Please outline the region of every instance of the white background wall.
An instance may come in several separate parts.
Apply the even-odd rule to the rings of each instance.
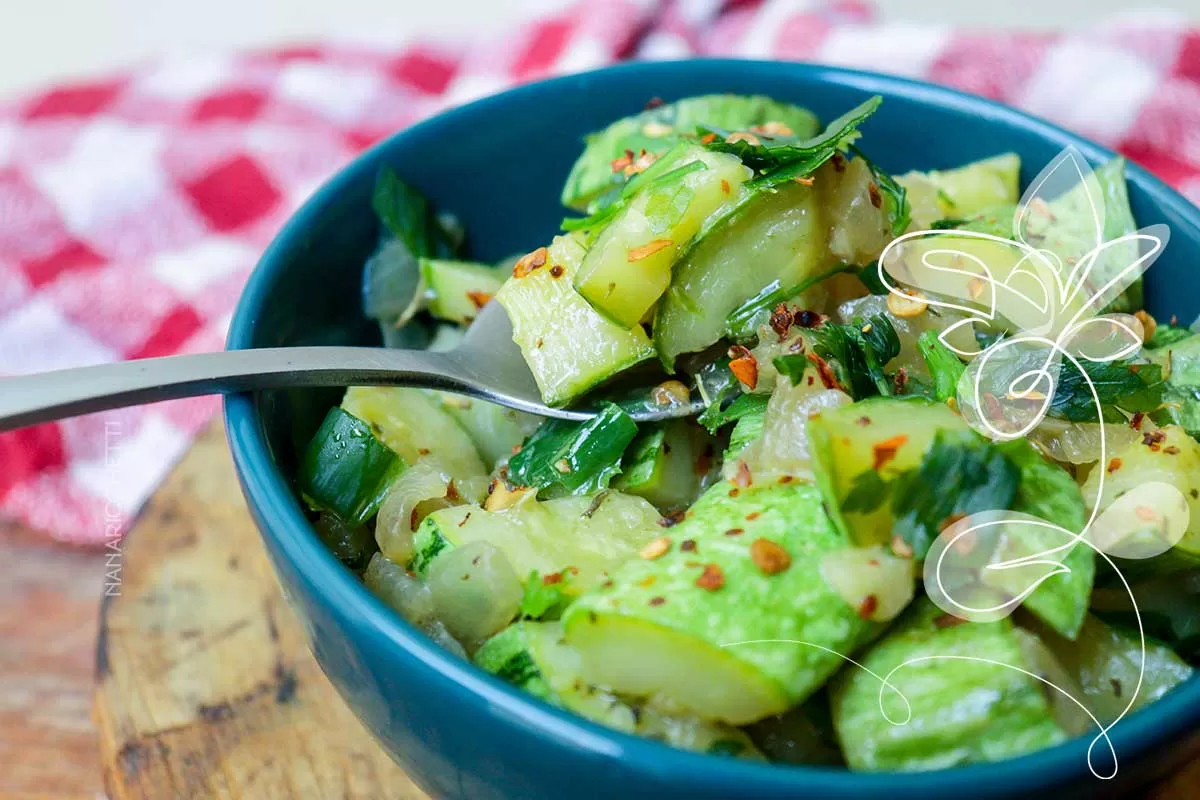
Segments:
[[[183,54],[217,48],[241,47],[335,37],[360,37],[399,42],[415,34],[447,33],[490,27],[528,14],[530,7],[563,5],[563,0],[0,0],[0,94],[66,77],[108,70],[166,53]],[[1041,29],[1083,25],[1103,15],[1147,4],[1182,12],[1200,22],[1200,0],[921,0],[875,0],[882,17],[986,27],[999,25]]]

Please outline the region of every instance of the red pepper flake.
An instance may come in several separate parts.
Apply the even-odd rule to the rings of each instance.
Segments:
[[[1138,411],[1133,416],[1130,421],[1130,426],[1133,430],[1140,431],[1145,417],[1144,412]]]
[[[674,526],[684,519],[684,511],[679,508],[668,513],[658,520],[658,525],[662,527],[667,528]]]
[[[817,368],[818,376],[826,389],[834,389],[841,388],[832,369],[825,360],[815,353],[810,352],[806,354],[807,360],[814,364]]]
[[[720,567],[716,564],[711,563],[704,566],[702,574],[696,580],[695,585],[708,591],[716,591],[720,589],[724,586],[724,576]]]
[[[721,179],[720,184],[721,190],[724,195],[729,195],[731,191],[731,187],[727,179]]]
[[[842,172],[845,168],[845,157],[840,153],[834,153],[831,159],[831,161],[836,172]]]
[[[661,97],[653,96],[647,102],[644,107],[644,110],[651,110],[663,105],[664,101]]]
[[[779,303],[772,312],[769,319],[769,324],[772,329],[778,336],[780,341],[784,340],[794,321],[794,314],[785,303]]]
[[[1156,453],[1160,449],[1160,445],[1166,438],[1166,434],[1161,430],[1155,430],[1157,431],[1145,433],[1143,437],[1142,443]]]
[[[649,606],[659,606],[663,605],[666,601],[665,597],[659,596],[655,596],[649,600]]]
[[[644,259],[655,253],[673,245],[673,241],[669,239],[656,239],[644,245],[630,249],[627,253],[627,262],[634,263]]]
[[[544,344],[544,341],[542,337],[538,337],[535,343],[535,347],[538,349],[542,348]]]
[[[548,256],[548,252],[547,248],[543,246],[521,257],[516,263],[513,268],[513,275],[516,279],[525,277],[538,268],[545,264]]]
[[[751,390],[756,389],[758,377],[758,367],[757,360],[747,348],[741,345],[736,345],[728,349],[728,355],[731,360],[729,367],[731,371],[740,382]]]
[[[542,584],[546,586],[559,584],[563,582],[564,578],[562,572],[553,572],[542,577]]]
[[[791,483],[795,480],[794,476],[790,475],[783,475],[778,479],[778,483],[782,485],[786,485]]]
[[[415,530],[419,521],[418,510],[414,507],[410,514],[409,527],[411,530]]]
[[[429,455],[431,451],[427,448],[418,448],[418,454],[421,456],[425,456]]]
[[[1118,470],[1122,465],[1122,458],[1116,457],[1111,459],[1108,465],[1107,470],[1108,473],[1111,474]]]
[[[551,276],[556,279],[561,277],[565,272],[564,268],[560,265],[555,265],[551,266],[550,272]]]
[[[1144,521],[1153,522],[1157,520],[1157,513],[1152,509],[1145,506],[1137,506],[1135,509],[1135,514]]]
[[[748,521],[753,521],[761,516],[761,512],[755,511],[747,514],[746,519]]]
[[[933,623],[936,628],[941,629],[955,627],[964,624],[967,620],[948,613],[939,616],[933,619]]]
[[[744,533],[744,528],[731,528],[724,532],[724,536],[738,536]]]
[[[600,586],[604,589],[609,589],[613,588],[615,584],[611,578],[605,580]]]
[[[907,435],[902,434],[898,434],[873,446],[873,456],[874,460],[873,467],[877,472],[887,463],[896,457],[897,450],[908,441]]]
[[[637,585],[644,588],[648,588],[653,585],[656,581],[657,576],[652,574],[637,581]]]
[[[808,187],[814,186],[815,180],[812,176],[801,176],[793,178],[793,181],[798,184]]]
[[[1178,447],[1172,445],[1167,447],[1163,448],[1162,452],[1169,455],[1177,455],[1180,451]]]
[[[807,378],[807,385],[812,386],[814,383],[814,377],[810,374]]]
[[[906,367],[900,367],[895,374],[893,380],[893,388],[896,395],[904,394],[907,387],[908,379],[908,373]]]
[[[469,291],[466,293],[468,298],[477,309],[482,309],[492,299],[493,295],[487,292],[475,291]],[[553,269],[559,269],[561,272],[561,267],[556,267],[551,270],[553,275]]]
[[[870,418],[866,416],[862,416],[856,420],[856,424],[863,427],[870,426],[871,422]]]
[[[882,204],[882,198],[879,187],[875,182],[868,182],[868,193],[871,204],[876,208],[881,208]]]
[[[899,535],[894,535],[891,544],[891,548],[893,553],[902,558],[910,558],[914,555],[914,551],[911,545]]]
[[[695,540],[691,539],[685,539],[680,544],[680,550],[684,552],[695,552],[697,548]]]
[[[857,614],[861,619],[868,620],[874,614],[878,607],[878,599],[874,593],[866,596],[860,604],[857,610]]]
[[[775,542],[765,538],[758,538],[750,545],[750,556],[753,563],[766,575],[775,575],[789,568],[791,563],[791,558],[787,551]]]
[[[738,497],[740,493],[739,489],[735,487],[728,492],[728,497],[733,498]]]
[[[702,477],[708,474],[712,467],[714,456],[714,452],[710,443],[705,448],[697,459],[693,467],[694,473],[698,476]]]
[[[472,512],[468,511],[463,518],[458,524],[457,522],[457,527],[464,527],[471,517],[471,513]],[[409,527],[415,527],[415,523],[414,525]]]
[[[636,157],[634,153],[631,149],[626,149],[623,156],[616,159],[612,160],[610,165],[613,173],[621,172],[631,165]]]
[[[745,488],[750,486],[752,482],[752,476],[749,468],[745,461],[739,461],[736,473],[733,479],[733,483],[738,487]]]
[[[711,132],[706,134],[699,139],[702,144],[709,144],[717,139],[717,135]]]

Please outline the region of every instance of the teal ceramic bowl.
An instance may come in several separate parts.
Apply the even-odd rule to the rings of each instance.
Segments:
[[[445,652],[375,599],[322,545],[306,521],[291,481],[298,453],[339,393],[309,391],[233,396],[225,403],[228,435],[243,490],[284,589],[321,667],[365,726],[422,787],[435,797],[486,800],[641,797],[688,800],[727,798],[981,798],[1058,794],[1086,796],[1128,790],[1194,750],[1200,718],[1200,678],[1116,726],[1111,737],[1121,765],[1116,780],[1098,781],[1087,770],[1087,738],[1003,763],[916,774],[857,774],[835,769],[775,766],[688,753],[611,731],[543,704]],[[761,93],[806,105],[828,120],[875,93],[886,99],[864,130],[872,157],[889,170],[951,166],[1006,150],[1021,154],[1027,181],[1067,144],[1097,162],[1112,153],[1054,126],[991,102],[923,83],[861,72],[799,64],[711,60],[673,63],[635,63],[529,85],[450,111],[395,135],[353,161],[302,207],[269,248],[246,286],[228,338],[230,349],[309,344],[376,344],[379,338],[358,310],[361,268],[379,233],[369,203],[376,172],[387,164],[465,222],[474,254],[494,260],[548,241],[562,216],[557,193],[586,133],[640,108],[653,94],[666,99],[711,92]],[[1200,307],[1200,210],[1140,168],[1130,168],[1132,208],[1141,224],[1164,223],[1172,228],[1170,244],[1149,275],[1147,300],[1154,315],[1192,320]],[[1095,753],[1102,770],[1107,750],[1100,744]]]

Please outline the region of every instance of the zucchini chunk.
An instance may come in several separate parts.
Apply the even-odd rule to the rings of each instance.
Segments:
[[[671,265],[700,229],[705,220],[725,204],[733,202],[752,173],[736,156],[709,151],[698,145],[687,145],[673,161],[680,176],[672,180],[656,181],[640,191],[602,230],[590,248],[574,280],[575,288],[601,313],[626,328],[637,325],[663,294],[671,280]]]
[[[390,484],[405,467],[405,461],[375,436],[368,422],[340,408],[330,410],[306,451],[301,463],[298,476],[299,489],[310,505],[332,512],[340,520],[353,528],[364,524],[377,513]]]
[[[438,319],[465,325],[477,316],[485,304],[489,302],[504,282],[505,274],[494,267],[472,262],[441,259],[420,259],[419,266],[425,289],[426,308]]]
[[[582,591],[601,579],[605,572],[629,557],[662,530],[657,524],[660,514],[642,498],[609,491],[591,496],[570,496],[544,501],[531,500],[532,495],[503,511],[487,511],[470,505],[436,510],[423,521],[415,537],[415,550],[411,566],[417,573],[424,573],[433,560],[449,549],[472,541],[483,540],[492,543],[506,555],[519,576],[523,579],[535,570],[544,576],[570,569],[572,584]]]
[[[942,431],[993,449],[986,463],[1008,477],[1009,485],[1001,505],[973,509],[979,511],[1009,509],[1037,516],[1074,533],[1082,529],[1085,519],[1084,500],[1067,472],[1044,458],[1024,439],[991,446],[968,429],[967,423],[946,405],[922,399],[875,398],[823,411],[807,423],[816,469],[816,480],[826,495],[832,516],[858,545],[892,544],[906,520],[897,518],[896,508],[906,507],[905,518],[919,523],[923,508],[898,492],[924,492],[931,500],[946,500],[946,513],[956,512],[957,497],[942,497],[928,489],[932,484],[944,492],[966,490],[946,483],[949,477],[926,460]],[[1045,580],[1022,604],[1069,639],[1075,636],[1086,612],[1095,572],[1094,553],[1085,545],[1080,544],[1046,557],[1060,561],[1067,570]],[[1005,537],[990,557],[992,562],[1007,561],[1062,545],[1062,533],[1022,525],[1019,537]],[[1015,597],[1037,577],[1024,568],[985,572],[987,585]],[[925,538],[930,541],[938,534],[938,519]],[[980,491],[987,489],[980,472],[980,484],[969,488]],[[914,486],[906,486],[905,477],[918,476]],[[997,492],[1005,481],[996,473]],[[918,550],[917,559],[924,558],[924,549]]]
[[[543,401],[550,405],[563,405],[610,377],[652,356],[655,351],[641,326],[626,329],[602,316],[573,288],[572,282],[586,251],[578,235],[558,236],[546,252],[535,251],[528,260],[520,263],[495,296],[512,320],[513,339],[520,348],[540,389]]]
[[[762,757],[747,736],[738,729],[686,715],[668,715],[651,708],[636,708],[610,692],[587,683],[582,677],[579,653],[565,643],[561,625],[556,622],[543,623],[523,621],[515,623],[488,640],[476,653],[475,662],[484,669],[552,704],[569,710],[608,727],[661,741],[678,748],[700,752],[756,758]]]
[[[783,125],[797,137],[805,139],[819,132],[818,119],[808,110],[763,96],[744,96],[725,94],[690,97],[656,107],[617,121],[586,138],[586,146],[571,170],[561,195],[563,205],[583,211],[598,196],[622,183],[624,168],[637,169],[626,150],[636,159],[641,153],[662,154],[686,135],[694,135],[699,125],[735,130],[743,130],[773,122]]]
[[[568,643],[581,652],[583,675],[591,682],[662,707],[732,724],[743,724],[782,712],[813,694],[844,662],[837,653],[851,653],[879,628],[850,607],[820,575],[821,556],[848,544],[823,512],[820,493],[811,485],[791,482],[739,488],[725,481],[707,491],[669,535],[655,539],[606,581],[574,602],[562,617]]]
[[[974,762],[997,761],[1052,746],[1067,738],[1054,718],[1040,682],[1010,666],[1032,671],[1033,665],[1027,664],[1011,620],[982,624],[956,624],[963,621],[944,613],[926,598],[919,599],[889,632],[859,658],[863,668],[848,666],[831,685],[833,719],[843,753],[851,769],[911,771],[938,769]],[[886,686],[880,695],[880,676],[904,696],[909,705]],[[997,663],[981,663],[967,658],[988,659]]]
[[[1107,624],[1094,616],[1087,615],[1074,641],[1034,623],[1032,628],[1081,691],[1083,696],[1077,697],[1102,724],[1112,724],[1125,709],[1138,685],[1142,647],[1137,632]],[[1134,711],[1155,701],[1192,676],[1193,669],[1168,646],[1147,637],[1145,644],[1145,665],[1137,695],[1130,710]]]
[[[1165,483],[1175,487],[1187,501],[1189,517],[1188,525],[1181,540],[1172,548],[1152,558],[1141,560],[1118,559],[1122,571],[1138,574],[1161,574],[1200,566],[1200,443],[1190,437],[1184,429],[1174,425],[1169,425],[1151,432],[1145,425],[1143,437],[1111,456],[1108,465],[1097,465],[1089,474],[1082,487],[1085,500],[1089,508],[1109,509],[1117,500],[1132,490],[1151,482]],[[1102,496],[1099,491],[1102,475],[1104,483]]]
[[[409,464],[422,460],[435,464],[445,473],[453,478],[458,491],[463,497],[473,502],[478,501],[487,485],[487,470],[467,433],[432,394],[419,389],[403,387],[350,387],[341,403],[344,410],[362,419],[381,440]]]
[[[507,408],[491,402],[449,393],[436,393],[441,405],[465,430],[489,471],[510,457],[514,448],[534,432],[541,423],[541,419],[533,415]]]
[[[614,489],[644,498],[661,511],[684,508],[690,505],[700,493],[702,472],[699,468],[705,444],[703,433],[689,421],[675,420],[649,428],[633,441],[626,457],[627,464],[614,483]]]
[[[771,191],[756,194],[740,207],[697,235],[693,245],[679,259],[673,268],[672,282],[660,301],[654,323],[654,341],[666,369],[672,370],[679,354],[701,350],[723,337],[728,316],[775,280],[781,286],[794,286],[833,265],[827,246],[827,226],[817,190],[791,181]]]
[[[1020,196],[1019,182],[1020,158],[1016,153],[1005,153],[947,170],[911,171],[894,179],[908,190],[913,209],[913,229],[922,229],[941,219],[969,217],[997,206],[1017,204]]]

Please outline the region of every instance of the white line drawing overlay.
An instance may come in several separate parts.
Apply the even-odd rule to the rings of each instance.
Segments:
[[[1086,383],[1100,428],[1096,463],[1110,463],[1100,396],[1085,367],[1137,356],[1143,345],[1143,325],[1134,315],[1102,312],[1149,268],[1168,243],[1169,229],[1159,224],[1129,233],[1105,235],[1105,197],[1099,180],[1080,151],[1067,147],[1036,177],[1016,207],[1011,237],[958,228],[909,232],[893,240],[878,261],[879,278],[892,294],[911,300],[911,289],[919,290],[930,307],[948,310],[956,320],[941,332],[940,341],[968,362],[955,397],[959,411],[973,430],[998,443],[1030,436],[1052,410],[1061,376]],[[970,656],[925,656],[904,662],[879,679],[879,713],[895,726],[908,722],[891,718],[884,707],[885,689],[910,704],[890,679],[898,671],[916,663],[938,659],[975,661],[1014,669],[1042,682],[1077,705],[1099,729],[1086,752],[1089,770],[1099,779],[1112,779],[1118,772],[1118,758],[1108,734],[1134,707],[1145,673],[1145,634],[1135,596],[1113,558],[1142,559],[1159,555],[1178,543],[1189,525],[1188,504],[1179,490],[1167,483],[1148,482],[1124,494],[1101,513],[1099,501],[1077,532],[1031,515],[1000,509],[972,514],[943,529],[924,558],[925,592],[943,611],[973,623],[993,622],[1009,615],[1046,580],[1071,570],[1063,561],[1075,546],[1087,546],[1108,563],[1130,597],[1141,645],[1138,683],[1118,717],[1106,726],[1071,692],[1019,666]],[[979,323],[1006,331],[987,347],[963,349]],[[1094,749],[1103,740],[1111,757],[1111,771],[1100,771],[1093,762]],[[955,596],[962,588],[989,586],[981,606],[978,591],[970,597]],[[969,557],[969,553],[994,553],[988,564]],[[835,653],[848,663],[866,668],[846,655]],[[807,641],[796,644],[834,652]],[[1099,469],[1102,495],[1105,469]]]

